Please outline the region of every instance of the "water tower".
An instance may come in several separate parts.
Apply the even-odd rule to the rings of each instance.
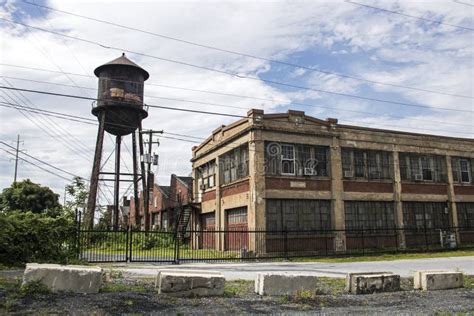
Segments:
[[[114,201],[113,226],[117,230],[119,219],[119,196],[120,182],[133,181],[135,205],[139,205],[138,200],[138,176],[137,144],[141,155],[143,155],[142,120],[148,116],[143,102],[144,92],[144,81],[149,78],[148,72],[130,60],[123,53],[122,56],[96,68],[94,73],[99,79],[97,102],[93,104],[92,114],[97,117],[99,124],[92,173],[90,183],[90,189],[85,220],[86,227],[90,229],[93,225],[99,181],[114,181]],[[101,172],[101,163],[104,135],[105,131],[115,136],[115,167],[114,172]],[[120,157],[122,137],[132,133],[133,163],[133,173],[120,173]],[[144,166],[142,165],[141,177],[144,191],[146,186],[144,172]],[[138,145],[136,139],[138,133]]]

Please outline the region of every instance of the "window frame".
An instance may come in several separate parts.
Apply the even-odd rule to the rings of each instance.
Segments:
[[[286,176],[295,176],[296,174],[296,164],[295,145],[293,144],[280,144],[281,148],[281,156],[280,163],[281,165],[280,170],[280,174]],[[290,166],[292,165],[293,167],[293,171],[294,172],[290,173],[283,172],[284,168],[284,162],[287,161],[291,163]],[[284,158],[283,149],[285,147],[291,148],[292,152],[292,158]]]

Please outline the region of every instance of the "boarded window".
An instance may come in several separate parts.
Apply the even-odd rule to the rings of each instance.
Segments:
[[[394,202],[375,201],[344,201],[345,219],[345,225],[348,230],[354,229],[356,230],[360,229],[367,230],[388,229],[396,227],[395,223]]]
[[[215,160],[206,163],[197,168],[198,178],[199,190],[204,190],[215,187],[215,174],[216,176]]]
[[[299,230],[316,230],[329,229],[331,228],[330,201],[322,200],[306,200],[284,199],[267,199],[266,204],[266,216],[267,230],[272,231],[281,231],[285,229],[290,231]]]
[[[226,211],[227,213],[227,224],[231,225],[234,224],[246,224],[247,222],[247,210],[246,206],[241,208],[231,209]]]
[[[423,229],[444,229],[450,227],[449,217],[450,219],[449,211],[447,204],[442,202],[403,202],[403,208],[404,224],[405,228],[410,229],[422,230]]]

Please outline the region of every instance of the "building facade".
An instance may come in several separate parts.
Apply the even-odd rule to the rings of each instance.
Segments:
[[[279,251],[279,244],[273,241],[271,232],[302,231],[324,232],[325,246],[338,251],[360,247],[360,239],[351,236],[351,231],[378,231],[379,235],[368,240],[373,243],[385,243],[389,246],[406,247],[418,242],[420,237],[416,232],[422,230],[451,230],[454,226],[458,243],[474,242],[474,139],[466,139],[401,132],[337,124],[337,119],[320,120],[298,111],[276,114],[266,114],[261,110],[252,109],[248,113],[248,117],[218,128],[201,144],[193,149],[193,183],[194,201],[200,205],[194,216],[193,225],[197,231],[222,231],[195,243],[202,247],[229,250],[234,243],[251,250],[268,252]],[[318,235],[313,235],[312,240],[303,237],[290,240],[294,245],[301,245],[302,250],[308,245],[317,243]],[[228,233],[233,230],[266,231],[265,234],[250,234],[246,237]],[[379,233],[385,229],[397,232],[388,239]],[[439,235],[433,234],[431,242],[438,242]],[[246,238],[236,242],[232,238]]]

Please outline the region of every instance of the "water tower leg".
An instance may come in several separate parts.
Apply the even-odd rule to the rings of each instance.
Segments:
[[[92,229],[94,222],[94,217],[96,205],[96,200],[98,188],[99,175],[100,169],[101,159],[103,147],[104,132],[105,126],[105,112],[100,115],[98,134],[96,144],[93,166],[90,182],[90,188],[88,197],[87,208],[84,220],[85,225],[86,229]]]
[[[115,171],[114,194],[114,222],[113,224],[114,230],[118,230],[119,218],[119,208],[120,174],[120,166],[121,136],[116,136],[115,160]]]
[[[140,202],[139,204],[138,181],[138,171],[137,152],[136,133],[135,130],[132,134],[132,144],[133,166],[133,174],[134,196],[134,206],[135,204],[134,211],[134,221],[129,223],[132,227],[137,225],[137,219],[139,215],[139,208]],[[131,218],[131,214],[130,213],[129,218]]]

